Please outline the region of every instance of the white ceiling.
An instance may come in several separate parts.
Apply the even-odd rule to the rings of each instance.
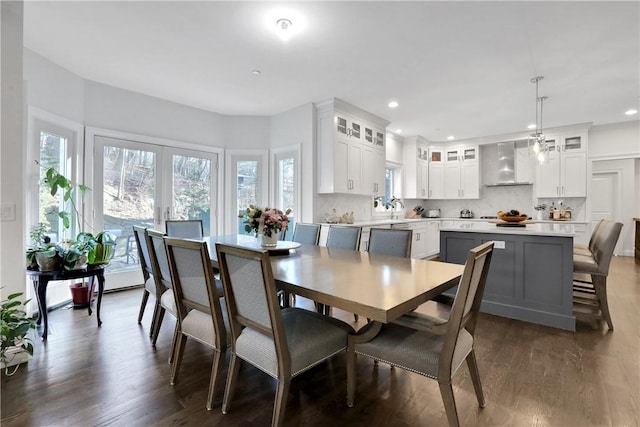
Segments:
[[[391,121],[390,130],[403,129],[402,135],[421,135],[432,141],[444,141],[449,134],[459,139],[522,131],[535,120],[535,87],[529,80],[536,75],[545,76],[540,85],[540,94],[550,97],[544,105],[544,128],[588,122],[602,124],[638,119],[623,114],[628,108],[638,109],[640,86],[640,2],[301,2],[284,4],[269,2],[179,2],[157,1],[127,2],[26,2],[25,9],[24,46],[86,79],[228,115],[273,115],[307,103],[337,97]],[[285,44],[270,30],[276,18],[294,12],[293,26],[301,30]],[[391,99],[401,104],[395,111],[386,106]],[[263,72],[257,78],[250,73],[255,68]]]

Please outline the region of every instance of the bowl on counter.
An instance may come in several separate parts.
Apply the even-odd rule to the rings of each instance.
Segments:
[[[525,220],[527,220],[528,217],[525,215],[520,215],[518,216],[503,216],[498,219],[505,221],[506,222],[521,222]]]

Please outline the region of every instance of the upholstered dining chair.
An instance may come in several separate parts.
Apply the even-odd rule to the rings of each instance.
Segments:
[[[490,241],[476,247],[469,251],[464,270],[460,280],[449,319],[437,323],[441,326],[435,330],[431,328],[429,319],[421,318],[400,323],[381,324],[376,322],[370,323],[356,334],[349,337],[347,364],[348,382],[347,405],[353,407],[356,384],[355,376],[356,355],[366,356],[404,369],[437,380],[443,399],[448,422],[452,426],[459,426],[459,421],[452,386],[452,378],[465,360],[467,364],[480,408],[485,406],[484,397],[474,351],[474,335],[479,309],[491,259],[494,243]]]
[[[177,312],[173,287],[171,280],[170,271],[164,240],[165,235],[159,231],[153,230],[146,230],[146,236],[152,268],[153,274],[160,297],[156,299],[156,304],[154,326],[151,336],[153,347],[156,343],[166,310],[176,319],[176,324],[168,363],[172,363],[177,341],[178,332]]]
[[[615,221],[605,220],[600,222],[589,250],[590,254],[573,252],[573,270],[574,274],[590,275],[591,281],[574,278],[573,293],[573,311],[576,316],[586,316],[601,320],[605,320],[610,331],[614,329],[608,305],[607,290],[607,279],[610,264],[623,224]]]
[[[154,298],[160,298],[157,294],[156,282],[153,277],[153,273],[145,234],[146,228],[138,226],[133,226],[133,232],[137,247],[138,253],[138,257],[143,275],[144,287],[141,304],[138,317],[138,325],[142,322],[143,315],[148,301],[149,295],[153,295]],[[154,312],[151,323],[149,334],[151,335],[155,325],[154,322],[156,313]]]
[[[293,232],[292,241],[303,244],[313,245],[317,245],[318,243],[320,232],[320,225],[318,224],[297,223]]]
[[[230,409],[241,363],[248,362],[277,380],[277,388],[272,419],[272,426],[279,426],[283,423],[289,386],[292,378],[346,349],[347,337],[354,329],[338,319],[326,317],[314,312],[298,308],[280,309],[275,282],[267,251],[254,250],[217,243],[216,248],[229,313],[232,338],[232,352],[222,408],[223,413],[227,413]]]
[[[203,229],[203,224],[202,220],[169,220],[165,221],[167,237],[174,237],[192,239],[202,239],[204,234]]]
[[[411,256],[412,234],[412,230],[371,228],[370,232],[369,243],[367,249],[369,253],[374,253],[407,258]]]
[[[330,248],[343,249],[358,250],[359,248],[361,233],[361,227],[341,226],[330,225],[328,232],[326,246]]]
[[[213,361],[206,407],[211,410],[215,394],[221,380],[222,364],[229,342],[228,323],[224,300],[219,296],[216,288],[214,275],[209,253],[206,242],[165,237],[165,243],[174,291],[178,316],[179,332],[172,369],[170,381],[172,385],[176,383],[188,338],[193,339],[213,349]]]

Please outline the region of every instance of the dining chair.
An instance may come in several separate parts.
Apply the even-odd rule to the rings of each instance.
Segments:
[[[203,224],[202,220],[169,220],[165,221],[167,237],[174,237],[192,239],[202,239],[204,234],[203,229]]]
[[[293,232],[292,241],[303,244],[313,245],[317,245],[318,243],[320,232],[320,225],[318,224],[297,223]]]
[[[411,230],[399,229],[391,229],[371,228],[370,233],[369,241],[367,249],[369,253],[381,254],[409,258],[411,255],[411,250],[413,231]]]
[[[277,380],[277,388],[271,426],[279,426],[283,423],[287,396],[292,378],[345,350],[348,335],[354,332],[353,328],[342,321],[299,308],[280,308],[269,256],[265,250],[254,250],[217,243],[216,248],[229,313],[231,334],[231,358],[221,412],[226,414],[230,409],[241,363],[248,362]]]
[[[339,226],[332,225],[329,227],[326,245],[328,248],[343,249],[358,250],[361,236],[361,227]]]
[[[600,222],[597,228],[590,254],[583,253],[573,254],[573,270],[574,274],[590,275],[591,281],[574,278],[573,291],[573,313],[577,316],[587,316],[599,320],[605,320],[610,331],[614,330],[608,305],[607,290],[607,279],[610,264],[623,224],[619,222],[605,220]]]
[[[169,364],[173,363],[173,359],[177,341],[178,333],[177,311],[174,292],[170,274],[170,270],[164,240],[165,234],[155,230],[146,230],[146,237],[152,268],[153,274],[160,297],[155,300],[157,305],[155,311],[154,327],[151,335],[153,347],[156,343],[166,310],[176,319],[176,324],[169,357]]]
[[[141,269],[143,276],[144,286],[141,304],[138,317],[138,324],[141,323],[149,296],[153,294],[154,298],[158,297],[156,285],[153,275],[149,253],[145,235],[146,228],[139,226],[133,226],[133,232],[137,247],[138,253],[138,258],[140,262]],[[155,312],[154,312],[150,328],[150,337],[154,328]]]
[[[166,237],[164,240],[170,269],[171,278],[173,285],[179,324],[178,337],[170,379],[171,386],[176,383],[188,338],[193,339],[213,349],[213,359],[206,408],[211,411],[215,394],[221,380],[222,364],[229,343],[228,322],[224,300],[219,296],[216,288],[214,275],[209,253],[206,242]]]
[[[410,317],[419,320],[400,323],[381,324],[376,322],[370,323],[349,338],[347,358],[347,405],[353,407],[356,384],[356,355],[365,356],[437,380],[443,400],[449,425],[458,427],[459,423],[451,379],[466,359],[478,402],[480,407],[484,407],[485,403],[474,350],[474,336],[477,318],[491,259],[494,242],[489,241],[470,250],[467,257],[464,270],[458,286],[450,317],[446,320],[439,323],[440,327],[435,329],[430,326],[429,319],[420,318],[415,315]]]
[[[342,226],[330,225],[328,232],[326,246],[327,248],[338,249],[345,249],[357,251],[359,248],[362,229],[360,227]],[[327,316],[331,314],[331,306],[325,305],[326,304],[315,303],[316,311]],[[357,315],[353,316],[357,319]]]

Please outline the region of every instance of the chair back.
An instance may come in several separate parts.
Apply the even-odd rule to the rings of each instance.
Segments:
[[[318,243],[320,232],[320,224],[316,224],[296,223],[294,231],[292,241],[303,244],[313,245],[317,245]]]
[[[165,220],[167,237],[175,237],[189,239],[202,239],[204,233],[202,220]]]
[[[343,249],[358,250],[361,236],[361,227],[339,226],[335,226],[331,225],[328,232],[326,247],[330,248]]]
[[[169,265],[164,242],[164,233],[154,230],[149,230],[147,229],[145,234],[149,251],[152,267],[153,274],[159,286],[163,291],[172,287]]]
[[[133,226],[133,231],[138,251],[139,258],[145,283],[152,273],[151,263],[150,259],[149,252],[145,235],[146,228],[138,226]]]
[[[214,274],[206,242],[166,237],[164,239],[167,257],[170,269],[170,274],[174,292],[179,321],[183,320],[191,310],[197,310],[211,316],[213,321],[215,336],[215,347],[219,349],[223,348],[227,341],[221,303],[216,288]]]
[[[588,248],[593,254],[595,242],[597,235],[599,227],[601,226],[604,221],[602,218],[594,227],[588,244]]]
[[[290,366],[290,357],[286,342],[286,338],[278,296],[269,258],[268,251],[247,249],[237,246],[217,243],[216,248],[219,265],[220,273],[228,308],[231,332],[234,338],[231,343],[235,353],[235,342],[245,328],[249,328],[258,332],[273,341],[278,355],[278,365],[283,366]]]
[[[464,270],[460,280],[448,322],[448,326],[438,366],[438,378],[451,378],[452,373],[456,371],[457,367],[464,359],[456,358],[455,351],[460,339],[473,341],[477,318],[493,251],[494,241],[489,241],[474,248],[469,251]]]
[[[388,255],[409,258],[411,254],[412,236],[413,230],[395,229],[389,229],[371,228],[368,247],[368,252],[378,254]]]
[[[595,261],[597,264],[597,274],[606,276],[608,273],[610,262],[614,252],[623,224],[621,223],[608,220],[603,220],[597,228],[597,235],[596,235],[592,251]]]

